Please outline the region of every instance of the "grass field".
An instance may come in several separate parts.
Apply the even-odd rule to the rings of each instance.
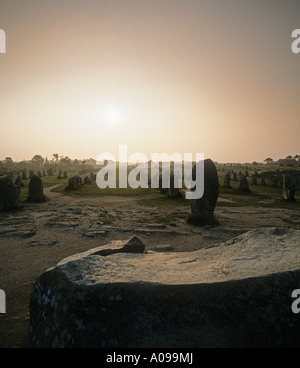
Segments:
[[[220,187],[218,206],[226,207],[253,206],[276,208],[283,208],[300,209],[300,191],[297,191],[295,197],[296,201],[292,202],[287,201],[282,198],[282,190],[281,186],[275,187],[271,185],[271,177],[274,173],[281,179],[282,173],[291,172],[298,180],[298,184],[300,181],[300,168],[281,167],[274,165],[247,165],[248,173],[248,180],[250,189],[250,193],[241,193],[238,189],[239,181],[233,181],[231,176],[230,188],[223,188],[224,176],[229,169],[232,172],[246,172],[245,165],[217,164]],[[148,188],[141,188],[133,189],[129,187],[125,189],[123,188],[112,188],[100,189],[96,184],[94,179],[91,184],[85,184],[77,191],[70,191],[66,189],[68,183],[68,179],[59,179],[55,175],[42,177],[44,188],[59,185],[53,191],[62,193],[69,196],[81,197],[118,196],[132,197],[147,206],[185,206],[189,207],[190,202],[184,198],[173,200],[169,198],[166,194],[162,194],[158,189]],[[29,179],[23,181],[24,185],[21,189],[21,202],[26,201],[28,190]],[[258,175],[258,185],[251,184],[255,170]],[[260,185],[261,177],[265,177],[266,182],[265,186]],[[68,174],[70,177],[79,173],[73,172]],[[90,174],[87,173],[80,176],[83,178]]]

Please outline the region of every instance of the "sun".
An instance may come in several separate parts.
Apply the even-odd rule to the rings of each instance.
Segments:
[[[121,116],[119,112],[114,108],[111,107],[107,109],[104,115],[105,119],[110,125],[114,125],[118,123],[121,119]]]

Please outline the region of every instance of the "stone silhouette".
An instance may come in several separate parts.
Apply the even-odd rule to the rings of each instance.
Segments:
[[[253,185],[257,185],[257,176],[253,176],[252,179],[252,183]]]
[[[22,175],[22,179],[25,180],[27,179],[27,172],[26,167],[24,170],[23,168]]]
[[[279,180],[277,175],[273,175],[271,179],[271,182],[272,186],[277,187],[278,185]]]
[[[89,176],[85,176],[84,180],[84,184],[91,184],[92,182],[91,178]]]
[[[11,178],[9,177],[3,177],[5,178],[0,178],[0,210],[3,211],[9,211],[13,210],[17,208],[20,195],[20,187],[14,184]]]
[[[28,189],[29,195],[28,200],[32,202],[45,202],[46,200],[46,198],[44,194],[43,193],[43,184],[42,180],[39,176],[35,175],[33,175],[30,180],[28,187]]]
[[[78,175],[76,175],[69,178],[68,182],[68,186],[65,188],[68,190],[79,190],[83,183],[82,182],[82,178]]]
[[[228,188],[230,188],[230,172],[228,171],[225,175],[223,185],[223,187]]]
[[[238,189],[239,191],[246,192],[250,192],[249,185],[246,175],[241,175],[239,184]]]
[[[219,183],[217,171],[216,167],[210,158],[209,159],[204,160],[204,192],[202,197],[198,199],[191,199],[191,215],[188,222],[201,225],[202,224],[209,223],[214,221],[214,212],[219,194]],[[194,165],[192,172],[192,179],[195,180],[196,178],[196,167],[199,163]]]
[[[293,201],[294,199],[296,189],[296,185],[295,181],[291,178],[289,174],[285,174],[284,176],[283,174],[283,198],[287,200]]]
[[[22,187],[24,187],[24,182],[23,184],[21,176],[19,173],[15,181],[15,185]]]

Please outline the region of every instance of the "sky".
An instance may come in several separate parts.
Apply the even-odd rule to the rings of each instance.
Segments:
[[[219,162],[261,162],[269,156],[275,160],[291,155],[300,154],[300,55],[292,52],[292,31],[300,28],[300,0],[30,0],[0,0],[0,28],[6,33],[6,53],[0,54],[0,161],[9,155],[14,161],[29,160],[37,154],[50,159],[54,153],[74,159],[96,158],[103,152],[112,153],[118,159],[119,145],[127,145],[128,153],[141,152],[150,157],[151,153],[204,153],[204,157]]]

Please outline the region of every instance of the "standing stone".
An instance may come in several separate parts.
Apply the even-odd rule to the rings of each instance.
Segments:
[[[22,174],[22,179],[25,180],[27,179],[27,170],[25,169],[23,169]]]
[[[68,190],[76,190],[80,189],[80,188],[82,184],[82,179],[79,175],[75,175],[75,176],[70,177],[68,181],[68,186],[65,188]]]
[[[224,178],[223,187],[228,188],[230,188],[230,172],[228,171],[225,176]]]
[[[62,179],[62,171],[60,168],[59,171],[57,179]]]
[[[271,179],[272,186],[277,187],[278,185],[278,180],[279,182],[278,177],[277,175],[273,175]]]
[[[64,171],[63,176],[63,178],[68,178],[68,172],[66,171]]]
[[[238,190],[242,191],[243,192],[250,192],[249,185],[247,178],[245,175],[242,175],[240,178],[240,180]]]
[[[14,184],[11,178],[9,177],[3,177],[5,178],[0,178],[0,211],[10,211],[16,209],[17,207],[20,195],[20,187]]]
[[[182,194],[179,188],[178,188],[180,185],[178,177],[175,175],[171,175],[170,178],[170,187],[168,191],[168,196],[172,199],[181,198],[182,196]]]
[[[292,180],[289,174],[285,174],[284,176],[283,174],[283,198],[287,200],[293,201],[294,199],[296,188],[296,184],[294,180]]]
[[[238,181],[237,173],[235,172],[234,171],[233,178],[234,181]]]
[[[89,176],[85,176],[84,180],[84,184],[91,184],[91,182],[92,182],[90,177]]]
[[[168,193],[168,189],[169,185],[167,186],[168,187],[164,186],[164,182],[166,181],[170,174],[170,172],[168,171],[164,171],[162,175],[159,176],[159,184],[160,192],[163,193]]]
[[[30,180],[28,187],[29,195],[29,201],[34,202],[42,202],[46,201],[46,198],[43,193],[43,183],[41,178],[36,175],[33,175]]]
[[[219,194],[219,183],[217,171],[216,167],[210,158],[209,159],[204,160],[204,192],[202,197],[198,199],[191,199],[191,217],[189,218],[189,222],[197,224],[203,224],[212,222],[214,219],[214,212]],[[192,172],[192,178],[195,182],[196,176],[196,167],[199,163],[194,165]],[[192,187],[192,191],[196,190]]]
[[[24,185],[22,181],[21,175],[19,173],[15,181],[15,185],[22,187],[24,187]]]
[[[265,178],[266,177],[262,177],[261,180],[261,185],[264,186],[266,185]]]
[[[257,178],[258,177],[254,176],[252,178],[252,183],[253,185],[257,185]]]

